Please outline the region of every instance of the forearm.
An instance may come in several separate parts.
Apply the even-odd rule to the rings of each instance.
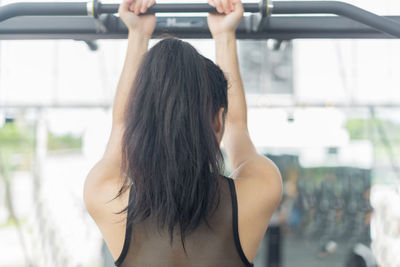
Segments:
[[[150,37],[137,33],[139,34],[132,33],[130,32],[128,36],[128,46],[124,65],[117,88],[113,108],[113,125],[122,125],[124,122],[124,114],[127,103],[132,89],[133,91],[133,84],[140,64],[142,60],[143,56],[147,51]]]
[[[235,33],[224,33],[215,37],[216,45],[216,61],[225,74],[228,81],[228,110],[226,122],[228,125],[233,124],[248,128],[247,127],[247,107],[242,79],[240,74],[237,50],[237,43]]]

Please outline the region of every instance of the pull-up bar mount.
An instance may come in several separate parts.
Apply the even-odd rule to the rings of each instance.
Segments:
[[[289,22],[284,24],[286,28],[290,28],[289,21],[301,21],[303,17],[297,16],[289,17],[275,16],[291,14],[293,15],[304,14],[333,14],[348,19],[346,23],[351,20],[367,26],[361,29],[364,36],[369,26],[373,31],[375,30],[388,38],[400,38],[400,24],[399,20],[388,17],[380,16],[350,4],[336,1],[281,1],[263,0],[258,3],[243,3],[245,12],[252,13],[252,17],[260,17],[256,26],[252,25],[246,32],[264,32],[267,36],[270,25],[274,21],[284,22],[285,20]],[[14,3],[0,7],[0,40],[4,32],[2,26],[9,19],[22,16],[35,17],[39,16],[43,17],[68,16],[69,19],[80,17],[91,17],[98,19],[102,16],[112,16],[118,12],[119,4],[103,4],[97,0],[93,0],[88,2],[58,2],[54,3],[46,2],[40,2]],[[197,3],[190,3],[184,4],[180,3],[178,4],[156,4],[148,9],[147,13],[194,13],[217,12],[215,8],[207,4]],[[345,38],[352,38],[351,33],[346,31],[346,26],[339,30],[336,25],[327,25],[331,17],[309,17],[307,22],[304,18],[305,33],[302,33],[297,25],[292,25],[299,33],[300,38],[309,35],[316,39],[313,34],[317,31],[319,25],[310,25],[308,21],[321,19],[325,22],[320,25],[321,29],[326,31],[332,29],[336,38],[340,38],[340,34],[346,32]],[[5,26],[5,33],[10,34],[17,27],[10,23],[11,29]],[[183,33],[189,36],[199,36],[195,33],[189,33],[190,28],[186,28]],[[106,26],[106,31],[95,31],[97,35],[105,34],[110,30]],[[23,23],[19,23],[19,32],[24,32],[20,25]],[[288,38],[297,36],[292,33]],[[283,25],[278,25],[278,29],[282,29]],[[356,38],[359,33],[355,32],[354,38]],[[355,28],[354,24],[350,24],[351,28]],[[31,31],[34,34],[41,31]],[[205,27],[204,22],[202,20],[202,27]],[[199,18],[192,18],[199,22]],[[80,25],[80,29],[87,26]],[[32,25],[24,25],[28,28]],[[66,28],[63,24],[61,28]]]
[[[391,35],[400,39],[400,24],[394,21],[367,11],[353,5],[342,2],[334,1],[281,1],[263,0],[258,3],[247,3],[243,4],[244,12],[259,13],[264,17],[274,14],[332,14],[345,17],[369,26],[380,31]],[[147,13],[172,13],[187,12],[196,13],[211,12],[215,13],[217,12],[215,8],[207,4],[197,3],[191,4],[157,4],[149,8]],[[98,14],[113,13],[118,12],[118,4],[102,4],[96,0],[92,1],[93,13],[92,15],[96,17]]]

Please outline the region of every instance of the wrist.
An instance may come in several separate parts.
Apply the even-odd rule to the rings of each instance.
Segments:
[[[225,31],[227,32],[222,32],[215,34],[213,34],[213,38],[216,42],[230,40],[236,40],[236,35],[234,31]]]
[[[236,36],[234,32],[226,32],[213,36],[217,48],[220,47],[226,47],[236,43]]]
[[[136,30],[129,30],[128,37],[128,41],[131,42],[139,44],[146,43],[148,43],[151,37],[150,35],[146,34]]]

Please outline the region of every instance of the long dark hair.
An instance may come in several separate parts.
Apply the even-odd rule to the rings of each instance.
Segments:
[[[123,211],[132,210],[127,222],[129,225],[140,222],[151,216],[157,218],[159,227],[167,227],[171,244],[175,227],[179,228],[183,248],[185,236],[193,231],[204,221],[208,226],[207,218],[216,208],[219,202],[219,178],[223,169],[223,157],[213,127],[213,121],[221,107],[227,111],[227,81],[221,69],[211,61],[198,53],[189,43],[173,38],[168,38],[159,42],[146,53],[139,68],[128,103],[125,115],[125,130],[122,142],[122,170],[126,177],[119,195],[131,185],[133,192],[131,200]]]

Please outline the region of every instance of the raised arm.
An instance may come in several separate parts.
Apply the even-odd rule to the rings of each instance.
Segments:
[[[119,8],[119,15],[129,30],[128,37],[128,44],[124,66],[120,78],[117,88],[113,108],[113,118],[111,135],[105,152],[103,158],[102,163],[112,164],[116,171],[120,169],[121,163],[121,142],[124,129],[124,114],[128,99],[131,92],[138,68],[144,55],[148,49],[148,44],[155,27],[156,21],[155,15],[148,15],[138,16],[142,13],[145,13],[149,7],[156,2],[153,0],[123,0]]]
[[[275,165],[267,158],[257,153],[256,149],[249,135],[247,117],[247,107],[244,89],[239,69],[239,65],[237,53],[237,43],[235,33],[236,28],[243,16],[243,7],[240,0],[210,0],[209,4],[215,6],[220,14],[209,14],[208,21],[209,27],[216,44],[216,61],[225,74],[229,84],[228,91],[228,109],[223,140],[224,148],[227,154],[233,172],[231,176],[238,179],[238,183],[246,184],[242,187],[247,188],[243,194],[251,197],[251,193],[261,196],[268,196],[261,199],[257,199],[257,204],[263,202],[268,204],[268,208],[267,212],[271,214],[281,197],[282,187],[280,174]]]
[[[154,15],[139,16],[139,14],[147,11],[147,8],[154,4],[155,0],[124,0],[119,9],[119,15],[129,29],[128,40],[128,48],[123,69],[117,88],[113,109],[113,125],[122,125],[124,120],[123,116],[127,101],[129,95],[140,63],[144,54],[147,52],[149,41],[155,27],[156,19]]]
[[[240,239],[245,255],[253,260],[274,211],[280,202],[282,194],[282,181],[279,171],[273,162],[258,153],[249,135],[247,119],[247,107],[242,79],[240,74],[236,43],[235,30],[243,15],[243,7],[240,0],[209,0],[209,4],[215,6],[221,15],[209,14],[208,21],[209,27],[216,44],[216,61],[225,74],[228,81],[228,108],[223,139],[223,143],[233,172],[231,176],[235,181],[238,203],[238,222]]]
[[[210,0],[209,4],[214,5],[221,14],[210,14],[208,19],[209,27],[216,44],[216,61],[225,74],[229,84],[228,95],[228,111],[225,126],[225,131],[223,139],[223,143],[233,170],[236,170],[246,162],[254,161],[258,162],[265,161],[265,158],[259,155],[249,136],[247,117],[247,107],[243,83],[240,73],[237,52],[237,43],[235,33],[236,28],[243,16],[243,7],[240,0]]]
[[[95,194],[103,185],[116,184],[119,180],[122,184],[123,178],[120,172],[122,155],[121,143],[124,130],[124,114],[128,99],[131,92],[138,68],[143,56],[147,51],[150,38],[155,28],[156,20],[155,15],[147,15],[139,16],[140,13],[145,13],[148,7],[154,4],[154,0],[123,0],[119,9],[119,15],[129,29],[127,51],[124,65],[117,88],[113,107],[112,128],[109,140],[104,154],[102,158],[91,170],[86,179],[84,195],[86,200],[89,200],[90,195]]]
[[[217,11],[225,15],[210,14],[208,18],[209,27],[215,41],[216,47],[216,62],[224,72],[229,83],[228,96],[228,111],[225,126],[225,130],[223,143],[233,170],[237,169],[242,163],[246,161],[249,157],[257,155],[256,151],[253,144],[248,136],[247,115],[247,108],[243,84],[240,73],[237,52],[237,48],[235,32],[237,26],[243,16],[243,7],[240,1],[223,1],[217,0],[208,2],[216,7]]]

